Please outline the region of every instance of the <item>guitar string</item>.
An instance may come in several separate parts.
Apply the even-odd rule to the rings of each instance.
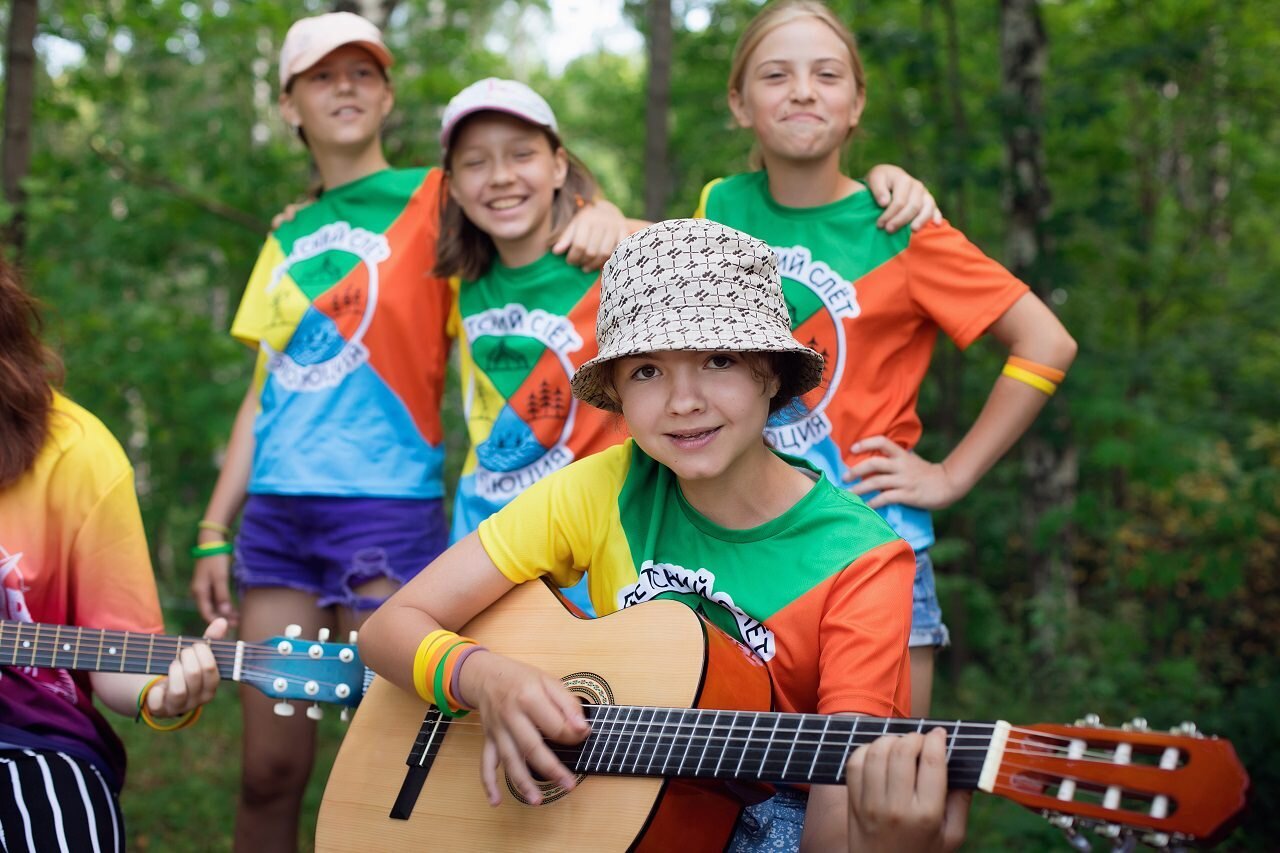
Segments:
[[[662,741],[664,737],[694,737],[705,739],[708,744],[750,744],[750,739],[744,736],[665,733],[651,730],[642,731],[638,728],[646,724],[615,721],[614,726],[592,727],[592,735],[611,736],[620,733],[633,736],[626,742],[631,746],[638,740],[651,740]],[[1061,750],[1024,736],[1016,738],[1011,736],[1005,751],[1005,755],[1022,755],[1034,757],[1057,757],[1065,753]],[[962,734],[948,735],[953,751],[983,752],[990,750],[990,740],[986,735]],[[786,742],[798,746],[837,749],[842,744],[837,736],[829,740],[799,738]],[[1113,753],[1086,750],[1079,760],[1088,763],[1114,765]],[[475,730],[484,727],[482,723],[454,719],[449,727],[464,727],[462,734],[484,736]],[[983,739],[987,743],[974,745],[952,743],[962,738],[969,739]],[[551,749],[575,750],[579,745],[569,746],[548,742]],[[1132,764],[1128,766],[1158,769],[1155,765]],[[1029,749],[1010,749],[1009,746],[1033,747]],[[885,732],[893,736],[901,736],[899,732]],[[1039,736],[1037,732],[1031,731],[1032,736]],[[865,718],[871,720],[885,718]]]
[[[132,645],[125,655],[116,655],[112,659],[146,659],[148,650],[153,658],[163,656],[176,657],[177,652],[200,642],[207,644],[212,650],[229,655],[235,655],[237,641],[211,640],[201,637],[172,637],[168,635],[150,635],[143,633],[129,633],[127,639],[123,631],[111,636],[109,632],[103,639],[102,648],[112,647],[123,648]],[[33,653],[67,654],[76,652],[76,643],[63,638],[40,637],[36,640],[6,637],[0,628],[0,653],[12,648],[14,655]],[[245,641],[242,657],[279,658],[282,654],[276,644]],[[315,645],[355,649],[353,645],[305,640],[288,640],[296,649],[286,657],[305,655],[308,648]],[[93,657],[100,643],[94,637],[79,644],[79,654]],[[164,641],[150,643],[144,638],[164,636]],[[138,649],[139,644],[147,644],[147,649]]]
[[[185,644],[188,648],[196,642],[203,641],[209,644],[211,648],[231,652],[237,648],[237,641],[211,640],[182,637],[170,637],[166,635],[163,641],[149,645],[148,654],[144,655],[135,649],[122,656],[112,656],[111,661],[128,665],[145,666],[148,660],[155,666],[157,657],[176,657],[177,651]],[[295,675],[287,670],[248,666],[243,666],[244,662],[262,660],[278,660],[283,656],[277,647],[266,643],[251,643],[245,642],[241,656],[243,674],[272,679]],[[42,651],[54,654],[72,652],[66,639],[41,638],[28,645],[21,645],[16,637],[12,640],[15,656],[20,653],[31,653],[33,657]],[[1069,744],[1072,740],[1083,739],[1012,726],[1011,731],[1037,738],[1063,741]],[[296,645],[304,648],[296,653],[299,660],[333,663],[336,659],[312,658],[304,652],[310,645],[322,645],[319,641],[291,640]],[[144,637],[161,636],[139,633],[107,631],[102,634],[104,642],[112,634],[121,638],[128,633],[130,642]],[[957,720],[925,720],[923,724],[932,728],[954,726]],[[778,714],[779,720],[796,719],[798,731],[807,716],[798,714]],[[87,646],[82,642],[75,657],[94,655],[92,639]],[[961,726],[994,729],[995,724],[960,721]],[[655,725],[654,721],[647,722],[622,720],[616,723],[621,726]],[[333,687],[346,682],[308,679],[323,687]],[[669,710],[648,706],[622,706],[636,710],[654,712]],[[918,718],[903,718],[899,726],[916,722]],[[0,654],[4,651],[9,640],[0,639]],[[42,666],[37,663],[22,664],[15,662],[16,666]],[[861,717],[857,719],[881,720],[886,718]],[[691,723],[687,725],[697,728],[700,723]],[[966,737],[982,737],[982,735],[960,735]],[[350,665],[355,662],[340,662],[344,665]],[[46,664],[43,668],[51,668],[53,664]],[[36,623],[18,623],[25,626]],[[672,725],[668,722],[656,725]],[[100,649],[96,659],[100,660]],[[1093,753],[1100,756],[1106,753]],[[678,727],[686,724],[676,723]]]

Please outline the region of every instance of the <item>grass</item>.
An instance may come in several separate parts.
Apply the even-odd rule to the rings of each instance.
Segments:
[[[195,727],[174,733],[160,733],[106,712],[127,749],[129,765],[122,802],[128,834],[128,849],[139,851],[231,851],[239,778],[241,720],[237,692],[224,684]],[[313,851],[316,816],[323,790],[346,725],[338,719],[338,707],[326,707],[326,718],[319,722],[317,761],[304,800],[299,850]]]

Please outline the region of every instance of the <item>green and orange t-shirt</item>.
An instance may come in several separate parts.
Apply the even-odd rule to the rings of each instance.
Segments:
[[[767,664],[773,681],[775,709],[783,711],[904,716],[910,707],[908,649],[914,560],[910,547],[861,500],[820,477],[807,494],[780,517],[755,528],[740,530],[719,527],[686,502],[671,471],[652,459],[630,439],[545,477],[477,528],[481,544],[502,573],[516,583],[548,575],[561,587],[573,586],[584,575],[599,616],[661,597],[683,601],[754,651]],[[791,464],[812,470],[803,460],[782,456]]]
[[[446,280],[430,275],[434,267],[442,173],[437,169],[383,170],[329,191],[270,235],[255,266],[232,327],[232,335],[259,349],[255,380],[260,391],[260,410],[255,422],[255,452],[248,492],[258,494],[347,496],[421,499],[442,497],[443,434],[440,415],[449,344],[446,328],[451,296]]]
[[[875,225],[882,210],[869,191],[861,191],[833,203],[810,208],[785,207],[770,196],[767,173],[760,171],[713,181],[704,188],[696,216],[712,219],[766,241],[778,255],[783,288],[796,338],[823,354],[827,360],[822,384],[771,420],[765,433],[775,448],[808,459],[837,483],[865,456],[852,454],[851,446],[860,439],[882,434],[906,449],[914,449],[923,429],[916,410],[919,389],[928,368],[939,328],[963,350],[1029,290],[1025,285],[948,224],[889,234]],[[915,549],[927,548],[934,540],[930,514],[918,508],[897,505],[883,508],[881,513]]]
[[[548,253],[535,262],[518,268],[506,267],[496,258],[486,273],[475,281],[453,281],[458,291],[448,331],[458,339],[461,388],[470,444],[456,492],[451,539],[457,541],[535,482],[579,458],[621,442],[627,435],[621,419],[579,402],[570,392],[570,379],[579,366],[597,354],[595,323],[600,297],[599,275],[570,265],[562,256]]]

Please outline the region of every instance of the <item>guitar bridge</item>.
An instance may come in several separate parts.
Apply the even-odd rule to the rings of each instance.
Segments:
[[[406,775],[389,816],[397,820],[408,820],[419,797],[423,786],[451,722],[436,706],[432,705],[427,710],[412,749],[406,760]]]

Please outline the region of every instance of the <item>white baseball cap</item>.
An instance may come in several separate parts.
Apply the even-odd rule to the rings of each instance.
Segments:
[[[393,57],[383,42],[380,30],[365,18],[350,12],[331,12],[301,19],[295,22],[287,32],[280,54],[279,77],[281,91],[285,89],[292,77],[310,68],[331,52],[347,44],[354,44],[366,48],[385,69],[393,65]]]
[[[497,78],[486,78],[467,86],[451,99],[444,112],[440,140],[443,149],[448,149],[451,134],[461,120],[474,113],[484,111],[497,111],[512,115],[558,134],[556,119],[552,109],[544,99],[525,84],[513,80]]]

